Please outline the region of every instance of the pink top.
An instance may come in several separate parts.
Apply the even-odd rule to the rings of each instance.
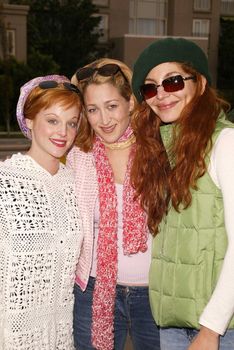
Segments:
[[[84,237],[79,260],[77,265],[76,278],[76,282],[84,292],[87,285],[90,273],[92,260],[93,248],[93,222],[95,203],[98,196],[98,185],[94,159],[93,158],[92,153],[85,153],[81,151],[75,146],[74,146],[67,156],[67,166],[72,168],[75,173],[75,179],[77,192],[78,202],[80,206],[80,212],[83,222]]]
[[[75,172],[76,186],[78,199],[80,206],[80,210],[83,220],[84,238],[77,269],[76,283],[80,286],[82,290],[85,290],[87,285],[89,276],[92,275],[96,275],[96,267],[95,261],[96,251],[95,236],[97,240],[97,235],[94,234],[95,221],[95,207],[98,202],[98,187],[95,163],[92,153],[93,152],[85,153],[79,150],[78,147],[74,146],[67,156],[67,166],[72,168]],[[147,252],[143,253],[140,252],[130,256],[126,256],[123,254],[122,247],[119,247],[118,264],[118,283],[139,285],[144,284],[148,284],[148,273],[151,256],[151,236],[149,235],[148,245],[149,247]],[[119,241],[122,242],[122,237],[120,237],[122,233],[122,194],[120,194],[121,200],[118,199],[118,211],[119,215],[118,222],[118,227]],[[117,194],[121,189],[122,185],[117,185],[118,189]],[[97,220],[97,213],[96,216],[96,230],[98,233]],[[93,261],[94,262],[93,269],[92,266]],[[138,267],[135,265],[137,261]]]
[[[124,255],[122,246],[123,224],[122,208],[123,208],[123,184],[116,184],[117,201],[118,205],[117,207],[118,215],[118,233],[117,231],[118,239],[118,268],[117,283],[127,285],[148,285],[148,275],[149,267],[151,259],[151,249],[152,237],[150,234],[147,244],[148,248],[145,253],[139,252],[136,254],[128,255]],[[92,266],[90,275],[96,278],[97,256],[97,242],[99,227],[99,201],[97,200],[95,205],[94,222],[94,249],[92,262]]]

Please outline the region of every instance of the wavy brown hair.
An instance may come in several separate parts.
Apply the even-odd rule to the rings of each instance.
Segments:
[[[206,84],[204,92],[202,86],[202,76],[190,67],[182,64],[181,67],[185,72],[195,76],[196,91],[192,99],[183,110],[181,116],[174,124],[173,135],[170,149],[166,151],[162,142],[159,129],[162,123],[159,117],[143,101],[141,113],[135,118],[133,126],[137,140],[137,150],[133,164],[132,171],[132,184],[136,191],[136,196],[140,197],[142,207],[147,211],[148,217],[148,226],[153,235],[157,235],[159,223],[167,212],[169,201],[177,212],[182,208],[187,208],[191,203],[192,198],[191,193],[191,189],[197,189],[197,180],[207,171],[205,158],[212,146],[212,136],[216,123],[218,117],[221,110],[226,110],[230,107],[227,102],[218,97],[217,92]]]
[[[107,58],[101,58],[85,66],[86,67],[99,68],[107,64],[115,64],[119,66],[121,70],[114,75],[108,76],[103,76],[95,72],[90,78],[78,81],[75,73],[70,81],[77,86],[84,96],[86,90],[89,85],[94,84],[100,85],[105,83],[109,83],[113,85],[119,92],[122,97],[126,99],[126,101],[130,101],[131,96],[134,101],[134,106],[133,110],[131,114],[131,120],[133,120],[138,112],[139,106],[136,99],[132,93],[131,87],[132,71],[126,64],[121,61],[115,59]],[[94,139],[94,132],[88,121],[86,116],[85,107],[83,110],[83,116],[79,128],[76,140],[76,144],[82,151],[87,152],[91,151],[93,147]]]

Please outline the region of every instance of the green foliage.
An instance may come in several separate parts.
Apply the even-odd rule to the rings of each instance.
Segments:
[[[83,1],[69,0],[60,13],[60,23],[62,23],[60,42],[55,47],[55,55],[60,57],[59,63],[62,71],[67,75],[70,76],[74,73],[78,66],[82,66],[99,55],[99,51],[97,45],[99,36],[98,32],[94,33],[94,29],[99,24],[100,18],[91,16],[94,12],[95,8],[90,1]]]
[[[218,65],[218,78],[217,85],[223,96],[234,106],[234,63],[233,65],[234,59],[234,47],[233,43],[234,33],[234,23],[233,19],[227,18],[221,18],[220,23],[220,35],[219,42]]]
[[[101,17],[93,16],[98,13],[97,8],[93,5],[91,0],[66,0],[61,1],[57,0],[8,0],[9,4],[29,5],[30,8],[27,19],[27,35],[28,53],[27,64],[18,62],[13,58],[5,58],[0,61],[0,125],[4,125],[7,131],[10,127],[17,128],[15,115],[15,111],[20,91],[20,87],[29,80],[37,76],[52,74],[61,74],[71,77],[78,67],[82,66],[90,61],[106,54],[106,50],[99,47],[98,40],[101,34],[97,29]],[[0,21],[0,31],[3,39],[4,28],[3,21]],[[4,42],[0,43],[3,47]]]
[[[30,69],[26,64],[17,62],[13,57],[4,60],[0,60],[0,124],[5,126],[6,130],[10,131],[9,130],[11,124],[13,128],[17,128],[17,125],[15,117],[15,111],[21,85],[31,78]]]
[[[32,77],[36,76],[40,76],[50,74],[58,74],[60,70],[60,68],[58,64],[54,61],[51,55],[46,55],[39,52],[34,49],[31,49],[31,51],[28,57],[28,64],[31,74]]]
[[[1,100],[0,109],[0,125],[3,125],[5,130],[10,131],[10,123],[11,119],[10,108],[10,103],[12,99],[13,95],[13,91],[12,80],[9,76],[5,75],[0,75],[0,102]]]
[[[218,85],[223,88],[229,88],[234,85],[233,84],[230,73],[233,75],[234,71],[233,61],[234,59],[233,36],[234,38],[234,23],[233,21],[221,19],[221,33],[219,43],[219,53],[218,76]]]
[[[97,8],[93,5],[91,0],[68,0],[64,1],[54,0],[24,0],[16,2],[30,5],[30,10],[28,16],[28,46],[29,54],[37,52],[41,54],[51,56],[60,68],[60,73],[71,77],[77,68],[106,53],[99,48],[98,39],[101,33],[96,30],[100,20],[99,16],[93,16],[93,14],[98,12]]]
[[[228,114],[227,115],[227,116],[230,121],[234,123],[234,109],[230,110]]]
[[[20,87],[26,82],[34,77],[49,74],[54,74],[59,72],[59,66],[53,61],[51,57],[47,55],[43,55],[33,50],[29,56],[28,60],[28,64],[18,62],[15,58],[11,57],[4,60],[0,60],[0,125],[5,125],[8,129],[11,124],[13,128],[17,128],[17,125],[15,117],[15,111],[20,91]]]

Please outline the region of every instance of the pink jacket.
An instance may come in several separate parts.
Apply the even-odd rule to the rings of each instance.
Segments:
[[[87,285],[91,268],[93,249],[94,234],[93,227],[93,220],[95,204],[98,194],[98,188],[97,177],[94,158],[91,152],[87,153],[80,151],[78,147],[74,146],[69,153],[67,157],[66,165],[74,170],[75,174],[76,188],[80,210],[83,222],[84,238],[78,263],[76,273],[76,282],[84,292]]]

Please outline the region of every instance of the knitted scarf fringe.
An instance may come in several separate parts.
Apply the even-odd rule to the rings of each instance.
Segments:
[[[117,243],[117,226],[118,222],[117,203],[117,197],[114,180],[113,172],[105,152],[105,147],[98,137],[95,142],[93,152],[95,160],[96,166],[99,189],[100,213],[100,217],[97,250],[97,272],[93,297],[92,320],[92,344],[98,350],[112,350],[114,347],[114,312],[116,292],[118,256]],[[131,150],[123,187],[123,250],[126,255],[134,254],[140,251],[143,252],[147,250],[147,239],[148,237],[145,212],[141,209],[139,201],[133,201],[134,191],[130,184],[130,173],[135,146]],[[128,138],[132,131],[128,128],[121,139]]]

